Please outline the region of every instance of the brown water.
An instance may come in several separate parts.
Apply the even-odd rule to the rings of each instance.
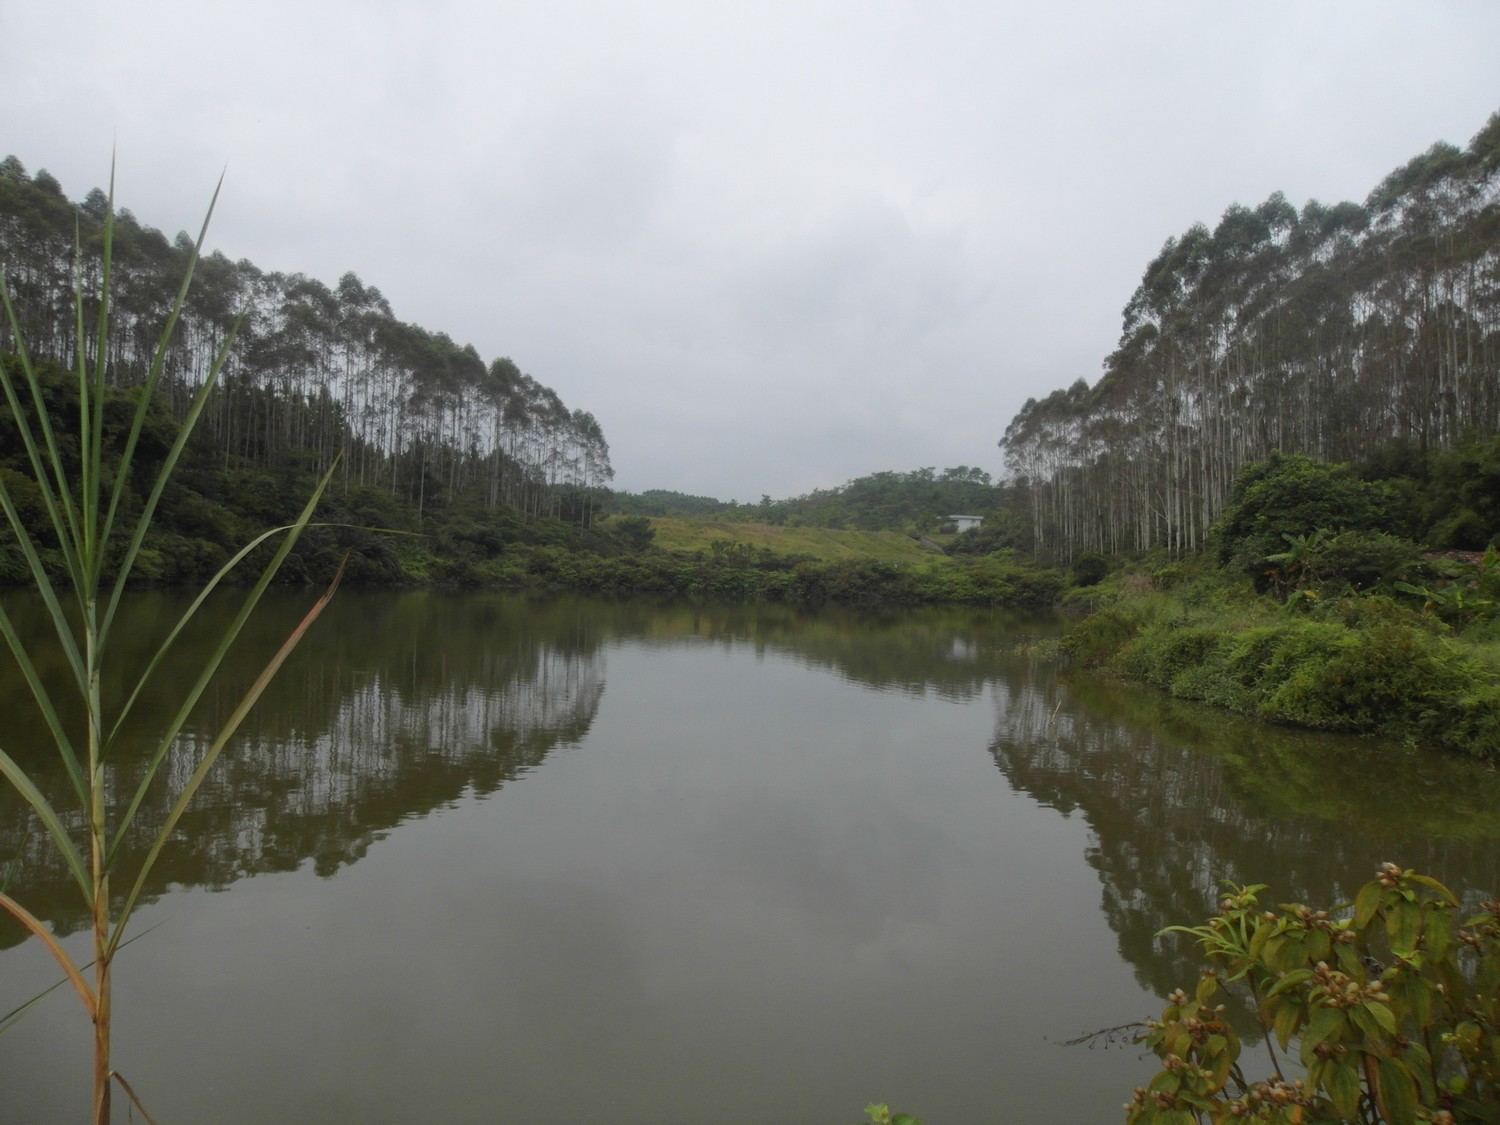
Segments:
[[[1193,952],[1156,931],[1202,917],[1221,879],[1273,882],[1278,900],[1336,900],[1389,857],[1473,889],[1500,889],[1500,780],[1492,770],[1372,743],[1294,735],[1088,679],[1067,678],[1015,649],[1056,626],[973,611],[871,613],[342,592],[224,757],[163,863],[134,931],[151,930],[117,961],[116,1062],[161,1122],[856,1122],[871,1099],[918,1111],[926,1122],[1106,1123],[1151,1067],[1134,1048],[1088,1050],[1062,1041],[1154,1013],[1159,995],[1194,976]],[[85,1117],[89,1030],[74,996],[59,989],[0,1039],[0,1120],[73,1123]],[[11,887],[88,959],[77,897],[9,791],[0,796],[0,863],[21,857]],[[0,1014],[57,979],[47,956],[12,925],[0,929]],[[28,762],[63,800],[12,668],[0,672],[0,745]],[[121,656],[134,669],[181,599],[154,593],[131,601]],[[281,595],[267,609],[230,681],[244,681],[311,598]],[[175,749],[169,773],[181,778],[236,695],[226,686]],[[159,716],[195,660],[190,651],[148,702]],[[137,847],[170,805],[161,794],[148,805]],[[7,600],[24,629],[39,627],[34,605]],[[138,762],[118,763],[123,790]]]

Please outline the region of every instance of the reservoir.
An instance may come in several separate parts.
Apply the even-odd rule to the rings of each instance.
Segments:
[[[343,590],[224,753],[158,866],[116,971],[114,1061],[159,1122],[859,1122],[869,1101],[916,1113],[927,1123],[1109,1123],[1155,1062],[1118,1036],[1070,1041],[1159,1013],[1165,993],[1196,980],[1197,950],[1160,929],[1203,919],[1224,881],[1271,883],[1268,901],[1343,901],[1387,859],[1434,875],[1477,900],[1500,890],[1500,780],[1491,768],[1388,744],[1284,731],[1060,669],[1054,654],[1059,622],[982,610],[850,610]],[[44,1125],[86,1118],[91,1030],[75,996],[58,988],[0,1037],[0,1119]],[[75,957],[89,959],[83,904],[45,838],[9,788],[0,791],[0,865],[13,864],[8,891],[53,925]],[[277,592],[262,605],[229,666],[173,748],[162,780],[181,779],[314,594]],[[0,683],[0,741],[62,806],[70,793],[8,657]],[[234,604],[215,602],[142,697],[140,743],[172,712]],[[0,1014],[24,1002],[60,976],[40,946],[6,918],[0,921]],[[156,591],[133,596],[119,626],[120,693],[186,599]],[[170,784],[153,791],[127,847],[142,850],[170,807]],[[38,606],[6,596],[22,634],[43,635]],[[128,746],[112,767],[126,796],[141,762]],[[1266,1069],[1247,1044],[1247,1072]]]

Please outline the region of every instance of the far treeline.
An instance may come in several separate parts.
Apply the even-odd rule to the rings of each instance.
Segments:
[[[1024,405],[1001,440],[1009,472],[1023,489],[1036,551],[1068,560],[1083,552],[1128,553],[1159,547],[1188,552],[1202,546],[1242,467],[1278,451],[1333,461],[1355,461],[1373,446],[1397,443],[1424,457],[1500,431],[1500,114],[1495,114],[1464,150],[1441,142],[1389,174],[1362,203],[1306,203],[1299,212],[1278,192],[1256,207],[1231,206],[1212,230],[1200,223],[1166,242],[1124,309],[1122,337],[1094,387],[1082,381]],[[1464,535],[1451,546],[1484,546],[1477,535]]]
[[[838,487],[818,489],[801,496],[779,500],[764,495],[758,503],[743,504],[665,490],[613,494],[610,502],[611,510],[622,514],[661,517],[707,517],[757,522],[780,526],[864,530],[935,531],[945,525],[954,514],[998,515],[1009,494],[1006,485],[993,482],[988,471],[963,465],[940,470],[928,466],[907,472],[883,471],[856,478]]]
[[[161,385],[166,410],[178,419],[232,333],[227,362],[200,431],[225,468],[321,473],[342,453],[338,485],[343,492],[368,487],[422,510],[463,496],[489,511],[503,509],[587,523],[612,472],[605,435],[590,412],[566,407],[559,395],[502,357],[486,364],[473,347],[396,317],[381,291],[347,272],[332,287],[300,273],[267,272],[248,260],[232,261],[216,251],[200,259],[172,340]],[[33,356],[69,368],[75,363],[74,284],[82,285],[87,319],[97,306],[104,266],[100,252],[108,195],[95,187],[75,206],[45,169],[29,176],[19,159],[0,160],[0,258],[24,339]],[[139,386],[188,265],[194,240],[184,232],[170,240],[123,209],[117,211],[110,268],[111,330],[104,343],[108,385],[123,391]],[[0,316],[0,355],[17,345]]]

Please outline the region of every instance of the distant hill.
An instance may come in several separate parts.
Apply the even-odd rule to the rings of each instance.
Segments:
[[[612,492],[606,509],[617,514],[656,517],[710,518],[789,526],[875,531],[924,532],[938,530],[953,514],[991,515],[1004,505],[1009,490],[1005,484],[993,482],[985,470],[964,465],[941,470],[929,467],[907,471],[883,471],[856,478],[841,485],[778,501],[765,496],[756,504],[745,504],[667,490],[650,490],[639,493]]]

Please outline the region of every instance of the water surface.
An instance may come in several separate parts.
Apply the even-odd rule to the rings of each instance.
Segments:
[[[943,1122],[1106,1122],[1151,1067],[1134,1049],[1088,1050],[1062,1041],[1155,1012],[1160,994],[1194,978],[1193,951],[1155,933],[1202,916],[1222,879],[1274,882],[1278,899],[1335,900],[1390,857],[1467,887],[1500,889],[1500,781],[1487,769],[1365,742],[1292,735],[1084,678],[1069,678],[1016,650],[1056,626],[983,611],[852,613],[446,595],[341,593],[225,756],[162,863],[135,928],[155,927],[118,960],[117,1063],[162,1122],[856,1122],[866,1101],[883,1099]],[[73,1122],[85,1117],[88,1027],[72,996],[59,990],[0,1042],[0,1116],[19,1122]],[[0,861],[21,857],[11,888],[87,954],[77,897],[9,792],[0,797]],[[185,777],[213,727],[310,598],[284,594],[267,607],[239,664],[174,749],[170,773]],[[48,958],[13,927],[0,929],[0,1012],[55,980]],[[9,668],[0,681],[5,744],[61,791]],[[137,668],[179,599],[149,593],[128,605],[126,665]],[[159,722],[198,658],[190,651],[152,689],[145,724]],[[160,794],[148,803],[137,849],[170,805]],[[8,600],[24,629],[38,627],[34,605]],[[140,766],[126,754],[116,767],[122,792]]]

